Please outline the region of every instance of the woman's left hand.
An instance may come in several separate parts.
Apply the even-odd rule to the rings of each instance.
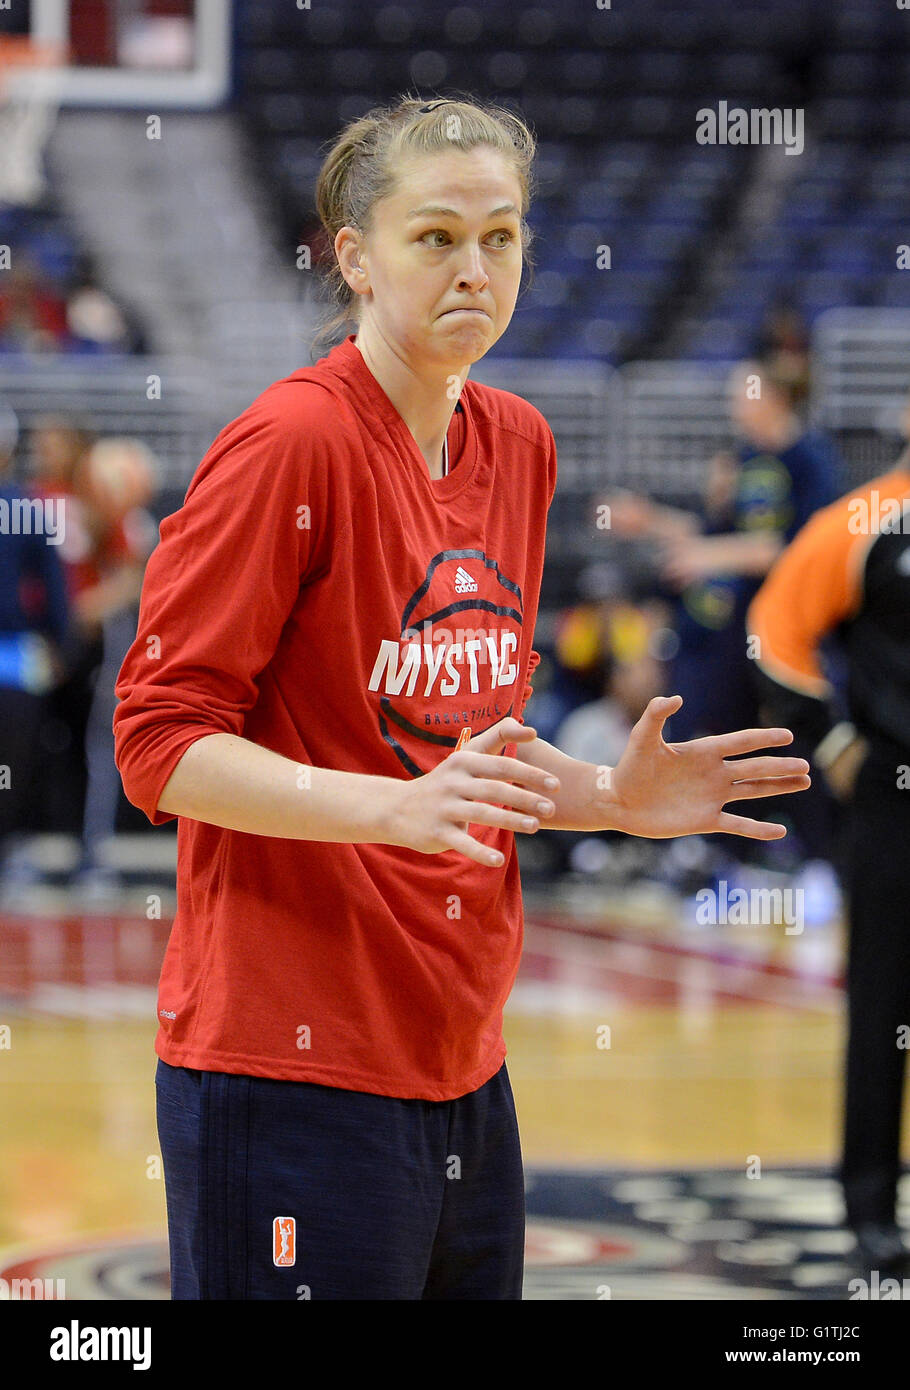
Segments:
[[[663,741],[662,728],[667,718],[681,707],[682,696],[653,697],[631,732],[627,747],[609,778],[615,829],[640,836],[655,838],[722,832],[759,840],[774,840],[786,836],[786,826],[732,814],[722,809],[728,802],[803,791],[810,787],[809,764],[802,758],[767,756],[727,761],[737,755],[792,743],[793,733],[785,728],[747,729],[672,745]]]

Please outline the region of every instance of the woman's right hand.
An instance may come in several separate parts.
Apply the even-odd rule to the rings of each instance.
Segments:
[[[470,824],[492,825],[524,833],[534,833],[556,808],[552,798],[559,785],[546,771],[514,758],[501,757],[501,750],[511,743],[531,742],[537,731],[509,716],[470,740],[462,751],[451,753],[429,772],[410,781],[391,780],[391,804],[388,819],[390,837],[383,840],[429,854],[455,850],[482,865],[501,865],[504,856],[468,833]]]

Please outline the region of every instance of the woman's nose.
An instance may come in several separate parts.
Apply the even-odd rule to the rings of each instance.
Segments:
[[[488,277],[482,261],[481,253],[479,247],[475,247],[470,250],[467,261],[462,270],[460,281],[462,285],[471,287],[475,291],[484,287],[488,282]]]

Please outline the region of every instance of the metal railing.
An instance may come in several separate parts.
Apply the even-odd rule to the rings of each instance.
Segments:
[[[541,411],[555,434],[559,459],[559,484],[551,518],[553,553],[567,558],[597,558],[603,543],[587,516],[587,501],[602,488],[625,485],[674,502],[698,497],[709,456],[732,442],[725,392],[728,367],[680,362],[631,362],[617,371],[600,362],[567,362],[501,358],[485,360],[472,368],[471,379],[524,396]],[[143,439],[160,460],[162,486],[173,496],[183,491],[214,436],[283,368],[270,362],[242,364],[240,323],[218,363],[189,357],[0,355],[0,396],[16,411],[25,432],[42,415],[59,412],[83,418],[102,434],[130,434]],[[815,371],[809,418],[834,435],[847,465],[846,487],[890,466],[900,449],[899,426],[910,392],[910,310],[833,310],[819,319],[814,337]],[[275,323],[274,349],[295,370],[295,336],[301,327],[293,309]],[[305,351],[297,365],[310,365]]]

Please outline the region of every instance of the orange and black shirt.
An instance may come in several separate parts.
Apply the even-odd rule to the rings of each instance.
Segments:
[[[877,753],[900,760],[910,756],[910,468],[901,465],[839,498],[815,514],[776,561],[749,607],[746,623],[747,637],[752,639],[765,702],[772,715],[817,746],[833,727],[832,698],[834,691],[820,660],[820,648],[827,635],[837,634],[847,667],[846,697],[851,721]]]

